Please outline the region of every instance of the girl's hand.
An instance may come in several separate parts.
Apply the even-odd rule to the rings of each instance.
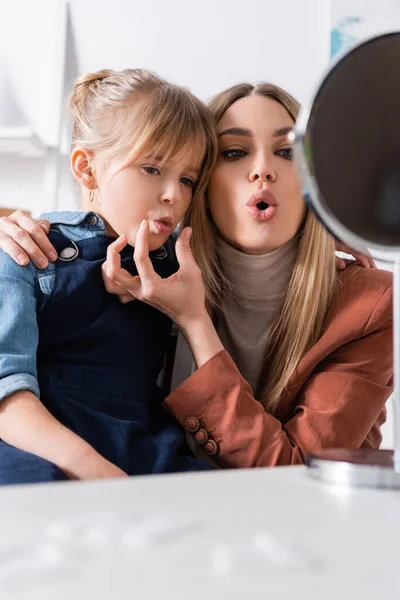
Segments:
[[[13,213],[9,216],[0,218],[0,248],[13,258],[19,265],[24,266],[28,264],[30,259],[40,270],[48,267],[48,261],[52,262],[57,259],[57,253],[47,237],[50,229],[50,225],[48,221],[41,219],[35,220],[25,211],[20,210]]]
[[[156,274],[150,259],[148,245],[149,226],[147,221],[143,221],[137,233],[134,254],[134,259],[138,272],[138,276],[133,277],[126,270],[121,268],[120,251],[127,245],[126,237],[121,237],[108,247],[107,259],[103,266],[103,272],[106,280],[110,280],[121,288],[121,293],[128,293],[135,298],[151,305],[168,315],[180,328],[187,328],[191,323],[203,319],[207,312],[205,306],[205,295],[201,272],[193,257],[190,246],[191,228],[185,228],[181,233],[176,244],[176,253],[180,267],[179,271],[165,279]]]
[[[350,255],[354,257],[356,261],[363,267],[368,268],[377,268],[371,256],[367,256],[355,251],[351,248],[343,243],[335,239],[335,247],[336,251],[343,252]],[[348,266],[348,262],[346,260],[336,256],[336,268],[339,270],[344,270]]]
[[[91,447],[89,446],[86,450],[77,457],[74,457],[66,467],[60,467],[69,479],[88,480],[111,478],[125,478],[129,476],[126,473],[118,467],[106,459]]]

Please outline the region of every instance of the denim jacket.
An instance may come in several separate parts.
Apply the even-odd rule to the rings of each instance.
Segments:
[[[57,267],[57,263],[49,263],[48,269],[40,270],[31,262],[25,267],[20,266],[4,252],[0,249],[0,401],[9,395],[21,390],[28,390],[40,398],[40,392],[37,377],[36,355],[38,344],[38,335],[37,312],[42,310],[51,294],[55,280]],[[58,212],[41,215],[50,222],[52,227],[73,241],[106,235],[106,227],[101,218],[92,212]]]

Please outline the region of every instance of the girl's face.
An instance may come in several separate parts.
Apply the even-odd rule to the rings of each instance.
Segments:
[[[297,178],[293,161],[293,150],[286,136],[294,126],[294,122],[284,107],[276,101],[262,96],[255,95],[237,100],[225,113],[218,124],[219,152],[216,167],[211,176],[208,191],[208,197],[211,214],[221,236],[232,245],[249,254],[263,254],[283,245],[295,236],[304,218],[306,210],[299,182]]]
[[[99,172],[96,176],[98,188],[95,193],[95,202],[93,208],[106,221],[108,234],[112,236],[125,235],[130,245],[134,246],[138,229],[143,219],[149,220],[149,250],[155,250],[163,245],[181,220],[188,209],[192,199],[194,185],[199,177],[202,160],[197,149],[188,145],[181,150],[179,154],[162,164],[162,160],[144,160],[119,170],[125,162],[125,157],[117,157],[110,162],[105,170]]]

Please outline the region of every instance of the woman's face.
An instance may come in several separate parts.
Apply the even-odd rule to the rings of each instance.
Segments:
[[[209,204],[212,216],[221,236],[232,245],[247,253],[254,254],[263,254],[283,245],[295,236],[304,218],[306,209],[292,158],[293,150],[286,136],[295,123],[283,106],[276,101],[262,96],[255,95],[237,100],[225,113],[218,124],[219,144],[219,152],[216,167],[211,177],[208,189]]]

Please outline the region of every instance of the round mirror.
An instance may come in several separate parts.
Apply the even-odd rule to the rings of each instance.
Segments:
[[[333,65],[317,90],[311,109],[302,111],[297,125],[295,137],[297,146],[296,159],[300,167],[305,188],[304,195],[326,227],[340,240],[363,252],[368,248],[374,258],[394,262],[400,259],[400,31],[375,37],[358,45]]]

